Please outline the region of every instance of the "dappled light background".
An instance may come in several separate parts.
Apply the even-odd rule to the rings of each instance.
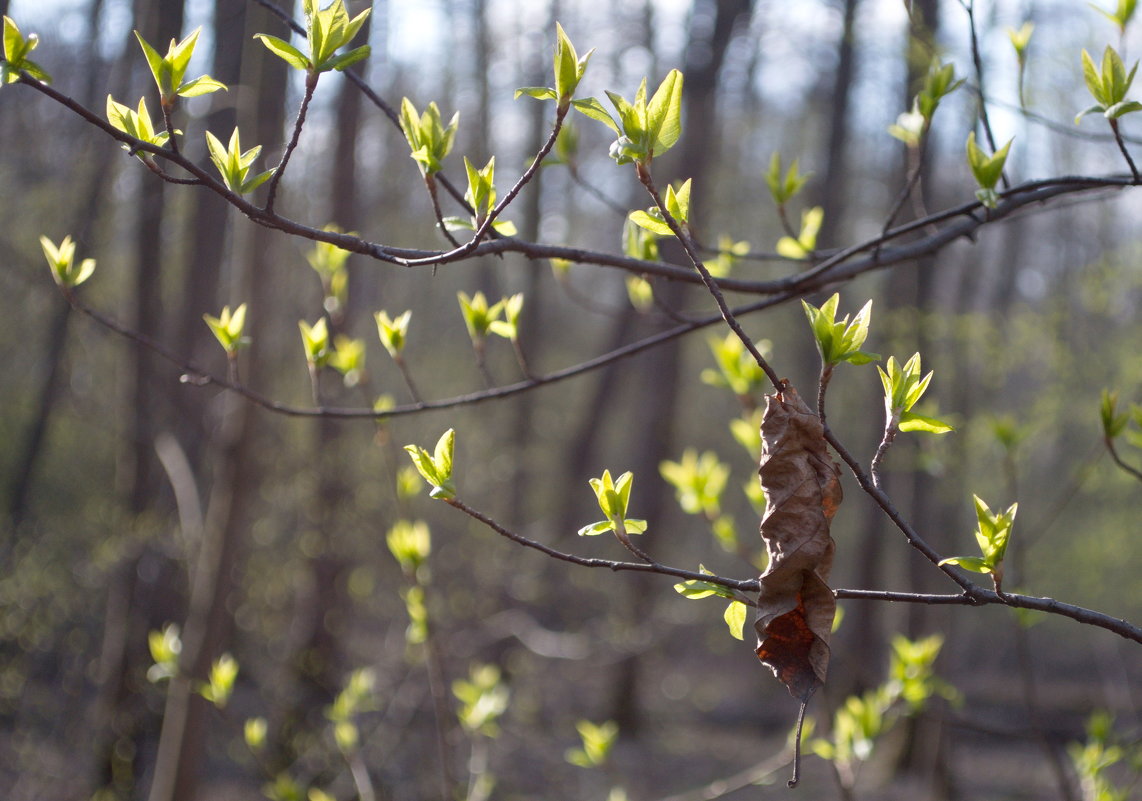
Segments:
[[[38,239],[70,236],[99,264],[82,301],[213,375],[227,375],[226,356],[201,319],[247,302],[250,343],[237,361],[241,383],[287,405],[314,404],[297,322],[327,317],[336,334],[364,342],[365,366],[349,379],[325,369],[316,387],[323,405],[361,408],[415,400],[378,336],[374,313],[413,311],[403,358],[421,398],[447,399],[525,378],[509,341],[489,338],[485,371],[477,365],[456,294],[525,295],[519,338],[529,372],[544,376],[714,311],[702,288],[654,279],[655,304],[636,311],[622,270],[509,255],[409,270],[351,255],[345,295],[331,302],[309,260],[312,242],[262,230],[201,188],[165,185],[108,137],[23,85],[0,88],[0,694],[0,784],[11,801],[50,798],[112,799],[351,798],[712,799],[711,783],[751,786],[737,798],[842,798],[829,763],[807,750],[800,790],[785,789],[796,703],[755,656],[751,624],[742,642],[728,635],[719,598],[684,599],[669,577],[579,568],[516,545],[439,502],[407,474],[406,442],[430,447],[453,427],[460,498],[520,534],[587,557],[625,558],[615,538],[575,536],[601,515],[587,480],[632,469],[631,516],[649,520],[639,545],[663,563],[749,580],[762,568],[757,512],[742,487],[756,481],[757,459],[730,434],[742,402],[704,377],[727,330],[714,325],[566,380],[503,399],[375,421],[289,417],[240,401],[69,308],[45,268]],[[747,243],[730,276],[768,281],[805,268],[772,255],[784,231],[764,179],[774,151],[813,175],[787,211],[794,229],[811,206],[825,210],[816,248],[824,253],[878,236],[906,180],[908,152],[887,130],[907,108],[934,56],[968,79],[936,112],[918,188],[897,217],[903,222],[974,199],[963,142],[978,126],[979,88],[965,3],[948,0],[649,0],[612,4],[566,0],[377,0],[365,31],[373,56],[353,69],[388,105],[437,103],[445,120],[459,110],[460,128],[443,174],[463,188],[463,155],[480,166],[493,156],[502,195],[548,135],[553,105],[513,96],[517,87],[550,85],[556,20],[590,61],[579,95],[634,94],[644,75],[652,89],[672,67],[686,73],[682,141],[653,165],[658,185],[693,178],[692,229],[712,260],[719,243]],[[1102,389],[1117,391],[1121,411],[1142,400],[1142,249],[1137,188],[1074,194],[1030,207],[932,255],[864,275],[806,299],[819,305],[836,289],[845,315],[874,299],[867,349],[902,362],[918,350],[934,377],[922,409],[954,423],[952,435],[901,434],[884,463],[885,487],[905,516],[942,555],[975,553],[973,492],[997,510],[1019,502],[1004,587],[1142,621],[1142,485],[1110,461],[1098,416]],[[1124,742],[1142,740],[1142,650],[1110,632],[1049,615],[1016,616],[1011,609],[844,601],[827,685],[810,704],[814,738],[828,737],[837,707],[886,681],[893,635],[944,637],[935,672],[959,693],[894,724],[859,777],[855,798],[1083,799],[1068,753],[1095,710],[1107,710]],[[204,130],[263,148],[256,170],[278,163],[304,88],[252,35],[290,36],[268,3],[301,20],[301,6],[238,0],[0,0],[0,10],[42,38],[35,55],[59,90],[102,115],[108,94],[133,108],[144,93],[154,114],[159,102],[132,29],[156,44],[204,28],[188,76],[209,72],[231,89],[178,104],[184,153],[207,165]],[[998,145],[1014,138],[1006,172],[1014,184],[1052,176],[1129,174],[1101,113],[1073,119],[1088,104],[1079,53],[1114,45],[1130,65],[1142,49],[1136,21],[1124,34],[1084,2],[995,0],[973,4],[988,116]],[[447,248],[401,130],[340,73],[323,74],[277,202],[280,213],[317,227],[330,223],[391,247]],[[572,163],[546,165],[505,214],[528,240],[622,254],[625,212],[648,204],[632,170],[609,159],[610,130],[578,114]],[[946,594],[957,588],[913,550],[846,472],[832,586]],[[232,654],[240,669],[229,704],[216,709],[177,681],[156,679],[148,636],[173,623],[196,654]],[[779,373],[813,399],[820,362],[798,299],[741,318]],[[841,365],[829,388],[829,425],[866,465],[885,426],[876,368]],[[681,508],[659,465],[712,451],[732,471],[720,503],[737,540]],[[581,720],[617,723],[618,737],[605,765],[583,768],[569,761]],[[418,571],[402,570],[385,539],[398,521],[425,521],[432,551]],[[357,741],[337,740],[335,699],[360,670],[373,682],[353,711]],[[476,726],[461,696],[479,685],[499,712],[494,728]],[[1016,59],[1007,31],[1034,21],[1021,104]],[[1119,441],[1122,458],[1142,466],[1142,441]],[[247,720],[265,719],[265,743],[248,746]],[[1121,127],[1138,159],[1139,121],[1126,115]],[[174,720],[182,720],[183,749],[169,751]],[[1124,787],[1138,775],[1120,763],[1111,776]],[[442,190],[445,215],[462,212]]]

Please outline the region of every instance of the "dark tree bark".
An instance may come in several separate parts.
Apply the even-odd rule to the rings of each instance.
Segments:
[[[180,675],[170,683],[150,797],[151,801],[193,801],[204,773],[204,750],[207,736],[209,704],[193,690],[198,682],[205,680],[214,661],[224,652],[232,626],[229,598],[233,590],[234,575],[241,556],[241,540],[262,480],[263,468],[257,458],[256,433],[249,405],[232,396],[225,396],[221,427],[214,436],[213,481],[201,542],[194,563],[187,614],[183,630]],[[242,89],[251,99],[246,116],[240,115],[241,128],[252,132],[251,142],[280,142],[285,110],[280,100],[286,91],[286,66],[251,37],[253,31],[273,30],[278,21],[260,8],[249,7],[242,70]],[[273,233],[253,225],[244,229],[232,261],[236,283],[253,310],[270,308],[269,251]],[[257,385],[268,368],[268,358],[258,358],[259,347],[269,347],[264,336],[267,314],[253,313],[246,325],[252,341],[248,381]]]
[[[339,421],[322,418],[313,426],[312,457],[306,461],[318,471],[308,516],[314,521],[319,543],[314,554],[306,560],[310,581],[295,600],[296,630],[300,633],[290,660],[294,689],[286,716],[289,728],[305,725],[306,718],[330,702],[338,690],[346,669],[344,647],[337,634],[349,617],[350,607],[345,577],[350,565],[341,543],[353,513],[352,480],[345,454],[351,452],[361,430]],[[356,151],[362,115],[361,92],[347,80],[341,80],[337,102],[337,131],[333,153],[329,203],[331,221],[346,230],[356,230],[361,221],[359,166]],[[363,303],[354,296],[355,283],[351,280],[348,308],[326,309],[330,336],[349,335],[348,322],[362,315],[349,314],[349,307],[363,311]],[[332,394],[339,383],[334,375],[326,375],[324,385]],[[357,37],[360,42],[367,41],[370,29],[368,20]],[[359,75],[364,74],[364,63],[351,68]]]
[[[711,189],[705,182],[718,155],[717,93],[719,73],[734,31],[750,19],[752,0],[696,0],[692,12],[690,34],[683,72],[685,77],[683,135],[678,149],[661,162],[655,161],[656,183],[662,188],[674,177],[658,169],[664,165],[681,165],[686,172],[678,178],[692,178],[694,203],[691,219],[698,220],[703,199]],[[666,520],[673,511],[674,498],[664,482],[657,480],[658,467],[662,460],[676,457],[673,425],[678,399],[677,387],[682,383],[680,342],[676,339],[646,355],[637,365],[639,396],[631,401],[644,421],[635,432],[630,469],[643,479],[639,484],[639,509],[644,509],[649,520]],[[641,682],[642,659],[634,653],[618,662],[612,692],[612,716],[624,732],[636,730],[640,722],[637,692]],[[622,607],[630,625],[648,616],[652,595],[648,577],[637,576],[625,586],[628,598]],[[689,287],[667,283],[655,290],[661,302],[676,308],[688,295]],[[673,242],[663,242],[663,257],[681,262],[681,254]],[[653,532],[649,533],[648,546],[654,552]]]
[[[843,0],[843,19],[841,36],[837,45],[837,65],[830,97],[829,130],[825,167],[815,203],[824,209],[824,218],[817,240],[822,248],[837,246],[842,218],[842,211],[849,202],[848,188],[848,145],[851,129],[849,115],[851,92],[854,81],[855,41],[855,21],[859,0]]]
[[[64,359],[70,316],[70,306],[60,303],[53,312],[47,327],[48,346],[43,379],[35,405],[36,417],[28,427],[28,434],[13,469],[14,477],[7,496],[8,517],[13,531],[19,528],[28,510],[29,497],[37,467],[45,446],[51,416],[62,393],[66,377]],[[94,159],[75,194],[80,200],[77,208],[69,210],[73,221],[67,228],[80,245],[89,245],[98,216],[93,212],[100,207],[111,162],[109,158]],[[88,78],[84,93],[79,98],[84,105],[92,106],[96,95],[97,81],[105,76],[106,71],[98,52],[97,37],[91,36],[83,49],[83,69]],[[103,6],[102,0],[93,0],[88,15],[88,30],[96,31]],[[6,8],[0,15],[6,15]]]
[[[183,274],[177,340],[196,364],[216,364],[221,360],[218,343],[203,322],[203,313],[216,314],[222,305],[236,306],[242,299],[229,297],[221,281],[231,236],[231,216],[228,204],[212,192],[196,192],[187,231],[207,232],[203,235],[188,234],[189,244],[188,265]],[[213,25],[214,53],[210,74],[231,88],[229,92],[212,95],[213,110],[205,117],[205,127],[225,142],[237,122],[235,93],[240,82],[248,3],[235,3],[228,0],[215,0]],[[206,444],[209,440],[210,423],[206,395],[182,391],[175,396],[178,413],[177,439],[186,452],[200,485],[206,478]]]

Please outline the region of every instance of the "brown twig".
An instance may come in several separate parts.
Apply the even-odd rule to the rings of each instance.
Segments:
[[[680,243],[689,260],[712,296],[724,320],[750,353],[765,373],[776,390],[780,391],[784,384],[772,367],[760,352],[752,339],[745,333],[733,312],[728,305],[720,288],[699,257],[690,238],[678,220],[673,217],[662,200],[656,188],[648,166],[636,161],[636,171],[639,179],[661,213],[665,221]]]
[[[291,137],[281,158],[270,179],[264,210],[267,215],[272,214],[278,189],[288,163],[299,142],[300,136],[314,92],[320,76],[319,72],[312,71],[307,73],[303,98],[296,118]]]
[[[1114,463],[1122,470],[1142,482],[1142,471],[1141,471],[1125,462],[1118,453],[1112,437],[1104,437],[1104,443]]]
[[[1122,137],[1117,119],[1111,118],[1108,121],[1114,135],[1115,141],[1121,153],[1125,159],[1129,167],[1135,184],[1142,183],[1142,178],[1136,165],[1125,145]]]
[[[493,229],[492,227],[499,216],[517,196],[538,171],[543,161],[554,146],[564,121],[568,108],[557,108],[555,120],[550,133],[528,167],[516,182],[479,223],[475,232],[468,242],[446,253],[435,256],[400,261],[404,266],[436,265],[466,257],[473,252]]]

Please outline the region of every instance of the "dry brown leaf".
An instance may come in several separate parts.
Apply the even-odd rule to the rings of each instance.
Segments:
[[[825,681],[829,658],[829,641],[835,610],[834,594],[827,584],[835,547],[828,528],[841,502],[840,469],[827,450],[822,423],[790,385],[784,383],[782,391],[767,397],[761,430],[763,442],[759,473],[767,504],[761,523],[761,534],[769,555],[769,566],[761,578],[755,627],[759,640],[757,655],[802,703]]]

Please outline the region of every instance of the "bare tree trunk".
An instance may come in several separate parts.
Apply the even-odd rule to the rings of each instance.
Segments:
[[[212,489],[201,542],[194,565],[183,643],[179,677],[172,681],[168,693],[154,777],[149,798],[153,801],[193,801],[203,772],[203,757],[207,731],[209,705],[194,690],[195,683],[205,680],[213,663],[222,653],[232,625],[227,604],[240,555],[240,541],[261,481],[261,469],[256,459],[255,434],[248,405],[236,397],[226,396],[223,422],[217,436]],[[285,111],[279,99],[285,95],[285,65],[256,44],[250,45],[250,29],[264,30],[274,22],[265,12],[250,6],[243,69],[243,87],[252,97],[253,116],[242,126],[253,133],[252,141],[271,142],[280,140]],[[251,227],[243,230],[242,244],[232,262],[238,274],[236,281],[253,310],[269,308],[269,281],[264,277],[272,235],[263,228]],[[254,313],[248,326],[253,341],[248,380],[255,385],[267,366],[256,358],[266,315]]]
[[[694,25],[691,29],[684,69],[687,85],[684,95],[684,124],[690,122],[675,162],[682,165],[694,183],[694,196],[700,201],[710,189],[701,183],[708,177],[718,149],[717,98],[718,77],[731,39],[737,26],[748,24],[752,0],[696,0],[692,16],[712,17],[713,25]],[[645,423],[639,427],[633,447],[634,460],[630,467],[636,476],[645,477],[639,486],[639,505],[650,519],[665,520],[673,510],[673,497],[663,482],[654,480],[662,460],[675,457],[675,435],[671,423],[675,417],[678,397],[677,388],[682,383],[680,342],[676,339],[645,355],[639,362],[641,397],[633,401]],[[624,731],[634,731],[639,723],[637,690],[641,683],[641,660],[637,652],[621,660],[616,666],[615,684],[612,689],[612,716]],[[628,599],[621,605],[627,626],[647,617],[652,596],[644,576],[639,576],[624,585]],[[685,297],[688,287],[675,283],[667,283],[656,291],[661,301],[674,308]],[[663,254],[669,261],[672,249],[675,261],[681,261],[679,252],[664,241]],[[658,174],[657,183],[665,186],[669,176]],[[654,551],[654,541],[650,538],[648,547]]]
[[[177,340],[186,354],[195,364],[215,364],[219,354],[218,344],[203,322],[203,313],[217,314],[221,305],[235,305],[240,302],[222,283],[223,267],[227,260],[227,248],[231,233],[229,204],[212,192],[196,192],[187,231],[210,232],[209,235],[187,235],[190,242],[189,264],[183,274]],[[240,84],[248,3],[235,3],[230,0],[215,0],[213,26],[214,49],[210,74],[228,86],[234,87]],[[199,393],[182,391],[175,394],[179,423],[177,437],[200,483],[206,478],[206,448],[210,435],[206,395]],[[225,141],[237,123],[237,108],[229,96],[220,94],[210,96],[217,105],[204,120],[206,128]]]
[[[825,169],[815,203],[824,209],[824,217],[818,239],[820,245],[827,248],[837,246],[842,213],[849,200],[847,190],[848,163],[847,149],[851,128],[849,118],[851,92],[854,81],[855,41],[855,21],[859,0],[843,0],[843,18],[841,35],[837,45],[837,63],[831,95],[829,132]]]
[[[338,689],[345,666],[344,648],[337,635],[351,608],[344,579],[350,563],[341,554],[338,542],[353,503],[349,462],[345,457],[357,438],[348,436],[351,423],[323,418],[313,425],[312,455],[307,461],[317,472],[314,493],[308,503],[319,541],[315,553],[306,560],[310,580],[295,600],[295,615],[301,622],[293,628],[301,633],[291,658],[293,690],[287,715],[287,730],[304,724],[305,718],[331,701]],[[359,164],[355,153],[361,123],[361,92],[347,80],[341,82],[337,103],[337,124],[329,205],[332,222],[349,231],[360,223],[359,186]],[[346,308],[327,309],[330,338],[348,334],[346,323],[354,317]],[[351,287],[347,301],[348,307],[361,307]],[[363,42],[369,35],[368,21],[359,36]],[[363,73],[362,63],[352,68],[358,75]],[[282,758],[292,761],[293,753],[285,753]],[[283,741],[279,746],[289,751],[289,745]]]

